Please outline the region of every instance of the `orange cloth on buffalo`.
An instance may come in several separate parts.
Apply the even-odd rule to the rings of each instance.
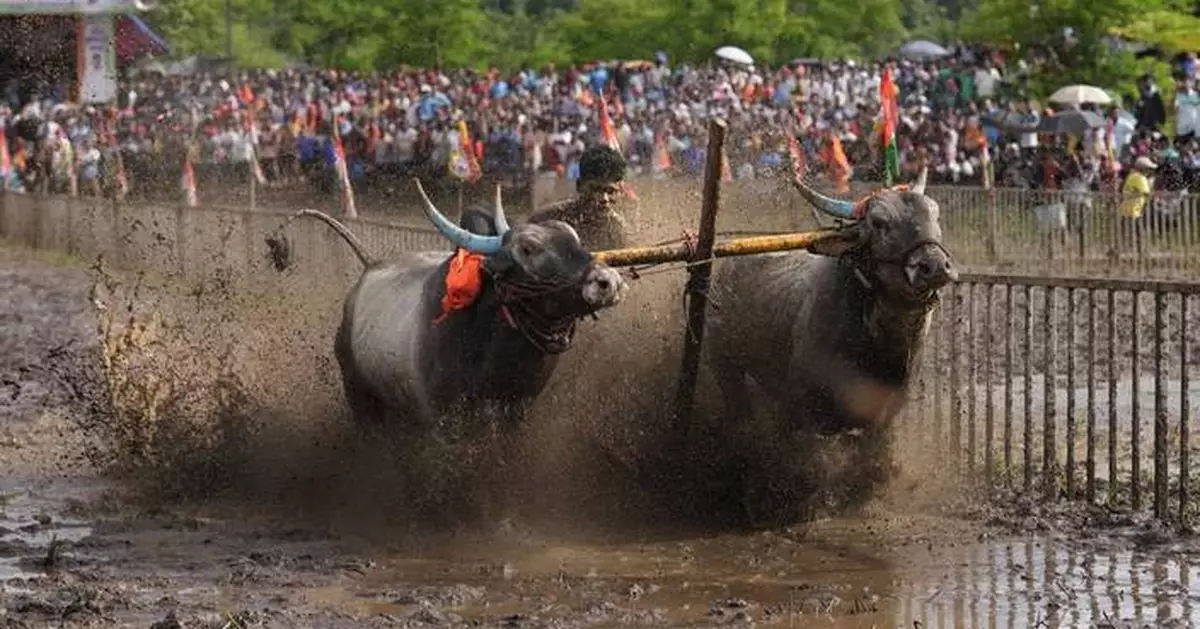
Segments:
[[[453,311],[464,309],[474,304],[482,290],[483,282],[483,273],[482,266],[484,255],[470,252],[462,248],[457,248],[448,268],[445,283],[445,294],[441,302],[441,312],[433,323],[439,323],[449,316]]]

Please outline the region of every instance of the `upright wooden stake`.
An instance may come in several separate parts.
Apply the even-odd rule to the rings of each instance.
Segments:
[[[686,290],[688,298],[687,326],[685,332],[682,362],[675,405],[676,410],[675,425],[677,435],[685,437],[691,428],[695,394],[705,325],[712,254],[715,241],[716,217],[719,205],[723,150],[726,128],[724,120],[713,118],[709,125],[701,216],[696,250],[691,262]]]

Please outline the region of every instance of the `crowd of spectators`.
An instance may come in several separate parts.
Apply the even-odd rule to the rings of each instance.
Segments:
[[[356,186],[371,186],[374,179],[413,172],[443,173],[459,141],[457,120],[465,120],[483,173],[493,177],[575,176],[579,156],[586,145],[603,141],[598,110],[602,95],[634,176],[697,176],[704,161],[706,119],[717,114],[730,122],[728,157],[733,178],[766,177],[787,165],[788,134],[796,134],[820,171],[822,147],[836,135],[857,180],[879,181],[882,165],[875,128],[882,63],[847,60],[799,61],[777,68],[716,63],[703,66],[674,65],[661,55],[651,60],[506,73],[404,69],[370,76],[337,71],[241,71],[225,75],[164,76],[145,72],[122,80],[115,106],[77,108],[48,97],[21,103],[12,89],[0,94],[0,117],[5,123],[13,175],[9,185],[41,179],[62,188],[74,172],[81,190],[100,189],[112,149],[119,146],[131,186],[158,178],[177,183],[185,158],[197,168],[249,176],[251,160],[258,159],[266,185],[287,185],[302,181],[331,184],[333,124],[344,144],[350,175]],[[947,57],[931,60],[890,59],[900,95],[899,147],[903,169],[911,173],[925,163],[936,183],[979,185],[989,164],[995,185],[1044,188],[1097,187],[1120,176],[1121,166],[1147,156],[1175,175],[1170,186],[1194,186],[1200,167],[1200,93],[1196,91],[1194,58],[1181,65],[1176,103],[1164,103],[1153,80],[1144,80],[1140,92],[1098,112],[1111,122],[1075,139],[1003,127],[1004,112],[1033,125],[1048,107],[1028,99],[1025,80],[1037,58],[1010,58],[976,47],[956,47]],[[1164,129],[1168,107],[1174,105],[1176,129]]]

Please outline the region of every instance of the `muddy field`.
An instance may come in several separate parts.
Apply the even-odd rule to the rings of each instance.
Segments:
[[[763,625],[853,627],[1084,626],[1192,626],[1200,621],[1200,549],[1189,539],[1147,524],[1139,517],[1096,509],[1053,509],[1020,500],[1004,510],[983,507],[937,473],[939,456],[899,444],[904,474],[855,517],[820,519],[805,527],[745,534],[691,520],[666,506],[691,497],[629,490],[646,472],[619,443],[635,443],[638,430],[607,418],[631,411],[602,393],[662,386],[626,368],[646,344],[602,367],[568,364],[542,404],[527,440],[526,465],[501,479],[517,508],[503,521],[424,520],[430,496],[462,490],[463,477],[406,475],[393,453],[359,442],[343,414],[328,343],[337,295],[313,295],[304,304],[270,295],[230,295],[211,285],[181,287],[153,278],[91,272],[80,262],[8,248],[0,248],[0,464],[0,627],[288,627],[546,627]],[[619,326],[642,320],[640,333],[677,341],[672,307],[644,306],[586,329],[595,348]],[[589,416],[573,423],[550,420],[571,410]],[[579,384],[591,377],[605,381],[593,391]]]

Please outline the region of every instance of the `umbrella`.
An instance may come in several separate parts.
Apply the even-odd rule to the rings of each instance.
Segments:
[[[1028,115],[1006,110],[1007,111],[999,111],[981,116],[981,121],[984,125],[988,125],[1009,132],[1032,132],[1036,130],[1037,125],[1027,121]]]
[[[717,49],[714,53],[717,57],[734,63],[746,65],[753,65],[754,61],[751,55],[743,49],[733,46],[724,46]]]
[[[1052,116],[1042,118],[1037,128],[1037,132],[1077,136],[1083,135],[1088,130],[1102,126],[1105,122],[1097,113],[1087,111],[1072,110],[1058,113]]]
[[[950,54],[947,49],[933,42],[925,40],[914,40],[903,45],[899,50],[901,56],[912,58],[931,58],[944,57]]]
[[[1090,104],[1105,105],[1111,104],[1112,98],[1102,89],[1094,86],[1084,85],[1071,85],[1059,89],[1050,96],[1049,100],[1054,103],[1068,105]]]

